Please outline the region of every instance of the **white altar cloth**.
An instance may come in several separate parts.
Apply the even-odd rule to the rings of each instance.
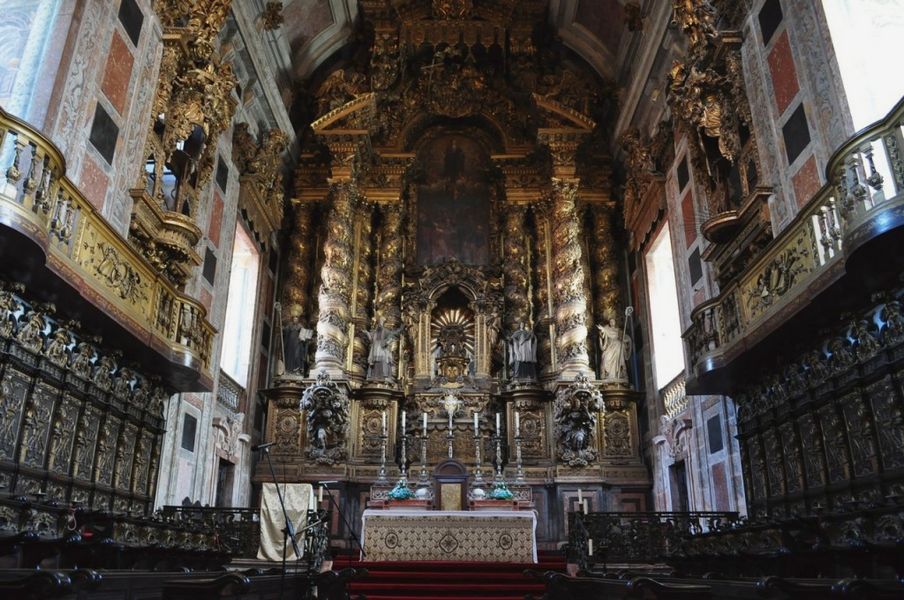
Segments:
[[[361,539],[366,561],[459,561],[537,563],[536,514],[532,511],[443,511],[366,509],[363,514]]]

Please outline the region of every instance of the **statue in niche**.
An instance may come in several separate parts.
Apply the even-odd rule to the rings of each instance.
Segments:
[[[303,393],[300,408],[306,412],[307,430],[309,442],[309,447],[306,453],[308,457],[318,463],[327,464],[335,464],[345,459],[347,455],[345,444],[349,421],[349,401],[347,396],[333,381],[324,369],[318,373],[316,382]]]
[[[601,380],[627,382],[627,358],[631,351],[631,340],[627,337],[623,337],[622,332],[617,328],[615,319],[611,317],[606,325],[598,325],[601,354],[601,364],[600,368]]]
[[[537,336],[521,322],[518,328],[511,335],[508,340],[509,362],[512,379],[527,379],[536,380],[537,348]]]
[[[367,380],[384,380],[393,378],[394,363],[390,349],[391,342],[397,337],[402,328],[390,329],[385,328],[385,319],[380,317],[376,326],[370,331],[364,331],[370,342],[370,351],[368,357],[368,365]]]
[[[298,315],[292,317],[288,324],[283,325],[284,360],[286,372],[297,373],[306,376],[308,368],[308,349],[314,334],[313,330],[307,327]]]

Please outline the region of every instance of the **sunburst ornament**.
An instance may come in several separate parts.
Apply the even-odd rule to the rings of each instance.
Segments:
[[[458,308],[449,308],[442,311],[434,317],[431,323],[431,349],[434,355],[445,356],[473,356],[475,343],[475,326],[472,318],[465,310]]]

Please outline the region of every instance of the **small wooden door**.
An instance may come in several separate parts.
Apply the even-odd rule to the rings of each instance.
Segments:
[[[457,460],[447,459],[436,466],[433,473],[438,499],[437,506],[439,510],[465,510],[467,506],[467,492],[469,475],[465,466]]]

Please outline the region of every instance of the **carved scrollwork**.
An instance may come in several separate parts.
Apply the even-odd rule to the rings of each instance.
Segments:
[[[347,457],[346,441],[349,425],[349,400],[345,392],[333,381],[324,369],[317,374],[316,382],[304,391],[299,408],[305,411],[308,437],[308,446],[306,456],[317,463],[336,464]]]
[[[599,389],[589,381],[586,375],[579,374],[572,383],[557,392],[554,407],[555,430],[558,456],[562,462],[572,467],[584,467],[598,459],[594,443],[599,413],[604,408],[602,395]]]

